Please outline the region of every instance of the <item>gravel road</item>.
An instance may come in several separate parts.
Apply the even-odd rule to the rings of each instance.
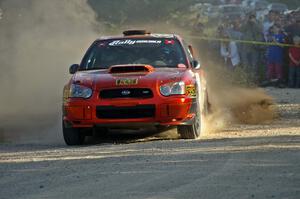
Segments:
[[[281,118],[273,122],[259,125],[233,125],[221,131],[203,136],[201,140],[192,141],[173,139],[177,137],[172,129],[162,135],[142,137],[124,136],[119,140],[116,136],[112,136],[100,143],[82,147],[67,147],[60,143],[54,144],[24,144],[4,143],[0,144],[0,198],[16,199],[39,198],[129,198],[138,199],[142,198],[157,199],[189,198],[222,199],[274,198],[283,199],[300,199],[300,90],[267,88],[266,91],[276,99]]]

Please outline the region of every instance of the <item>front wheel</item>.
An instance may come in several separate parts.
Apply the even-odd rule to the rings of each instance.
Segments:
[[[200,134],[203,133],[204,129],[204,117],[208,115],[209,114],[209,110],[208,95],[207,91],[200,86],[197,86],[202,84],[198,83],[196,86],[196,91],[197,95],[196,100],[195,117],[192,125],[177,126],[177,131],[179,135],[180,135],[182,139],[195,139],[199,138]],[[198,82],[200,82],[199,79]]]
[[[195,116],[193,124],[191,125],[178,126],[177,129],[178,132],[182,139],[196,139],[200,136],[201,130],[201,121],[200,116],[201,118],[199,111],[198,111]]]
[[[82,130],[78,128],[66,127],[63,121],[63,136],[66,144],[72,146],[80,145],[84,144],[85,136],[81,131]]]

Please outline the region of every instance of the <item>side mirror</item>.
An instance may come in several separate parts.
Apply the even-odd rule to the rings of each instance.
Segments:
[[[78,71],[79,67],[79,64],[74,64],[70,66],[69,71],[70,74],[74,74]]]
[[[200,69],[201,67],[201,65],[199,61],[197,60],[193,60],[191,64],[192,64],[192,67],[196,70]]]

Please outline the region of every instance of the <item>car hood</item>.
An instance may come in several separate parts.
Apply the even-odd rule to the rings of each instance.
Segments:
[[[72,79],[72,83],[80,84],[86,86],[91,87],[95,90],[105,89],[109,88],[126,87],[147,87],[147,88],[156,86],[171,82],[181,81],[185,73],[189,71],[188,69],[176,68],[157,68],[151,72],[127,73],[115,73],[113,74],[109,73],[109,70],[100,70],[84,71],[80,71],[75,74]],[[137,80],[135,85],[118,85],[117,81],[126,79]]]

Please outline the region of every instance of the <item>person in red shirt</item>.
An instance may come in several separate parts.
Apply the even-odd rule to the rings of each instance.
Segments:
[[[299,36],[295,36],[293,39],[295,46],[290,48],[289,51],[290,66],[289,69],[289,77],[288,86],[291,88],[300,88],[300,38]]]

